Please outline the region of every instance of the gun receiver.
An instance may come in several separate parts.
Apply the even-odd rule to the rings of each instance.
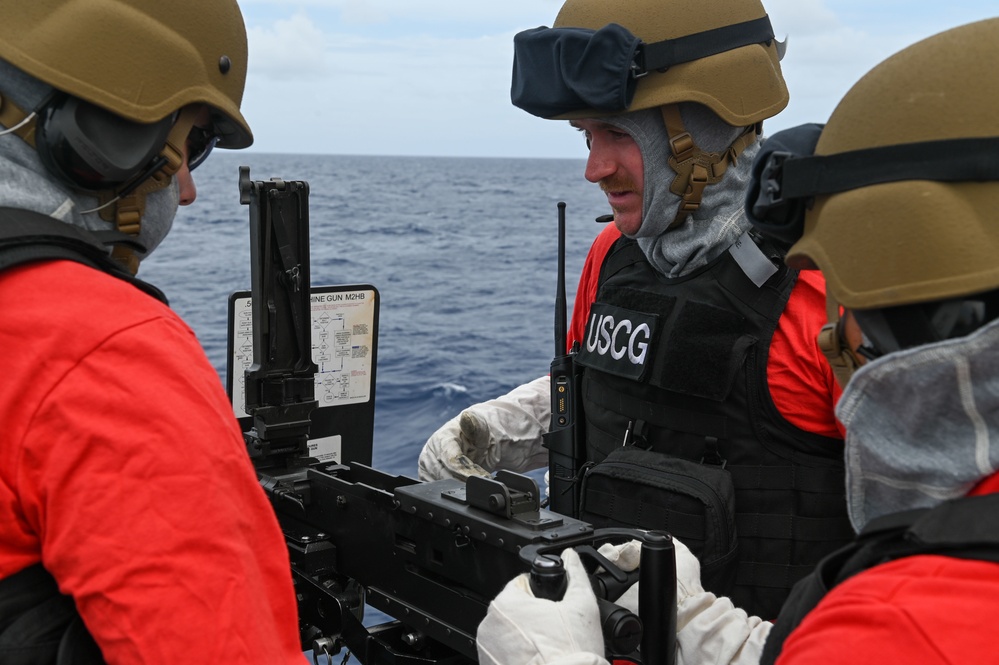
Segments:
[[[300,181],[286,182],[276,179],[266,182],[250,181],[248,167],[239,167],[240,203],[250,205],[252,309],[253,324],[253,363],[246,372],[246,411],[252,415],[252,429],[246,436],[250,456],[260,465],[298,460],[307,454],[311,411],[316,407],[314,380],[318,367],[312,360],[308,218],[308,184]]]
[[[578,466],[583,457],[579,402],[580,384],[581,380],[575,361],[575,350],[567,352],[566,298],[565,291],[565,203],[560,201],[557,205],[558,213],[558,271],[555,316],[555,354],[550,369],[551,395],[551,419],[548,433],[544,435],[544,446],[549,449],[549,508],[556,512],[573,517],[579,517],[580,485],[578,481]]]
[[[511,578],[526,571],[539,578],[566,547],[576,547],[592,571],[599,565],[609,571],[594,576],[594,589],[611,602],[639,578],[622,573],[595,550],[601,543],[638,539],[668,547],[667,557],[640,570],[643,577],[657,571],[667,579],[673,578],[672,544],[666,536],[630,529],[593,529],[589,525],[539,508],[537,486],[531,478],[501,471],[495,480],[475,477],[466,484],[451,479],[426,483],[383,473],[361,464],[309,468],[307,478],[311,500],[296,516],[287,502],[274,502],[289,539],[293,571],[299,591],[303,636],[312,641],[314,649],[336,653],[344,645],[363,663],[468,663],[476,660],[475,633],[492,600]],[[643,635],[637,617],[606,601],[601,608],[609,654],[632,655],[642,639],[662,639],[658,630]],[[363,602],[397,620],[372,629],[362,628],[359,620]],[[645,612],[660,625],[667,625],[668,599],[657,598]]]
[[[673,547],[667,535],[632,529],[594,529],[586,523],[541,508],[537,484],[528,477],[501,470],[494,479],[474,477],[464,484],[452,479],[428,483],[389,474],[360,463],[330,464],[307,458],[310,411],[314,408],[310,329],[305,323],[309,305],[307,184],[299,182],[252,182],[247,167],[240,167],[241,201],[250,205],[253,261],[253,363],[247,371],[247,410],[254,424],[245,438],[261,484],[274,507],[288,546],[297,598],[302,648],[331,656],[346,648],[365,665],[459,664],[476,662],[475,633],[492,600],[514,576],[530,571],[537,595],[558,598],[564,582],[559,554],[571,546],[583,557],[599,600],[608,655],[627,656],[640,663],[636,650],[655,655],[673,653],[672,631],[642,630],[639,618],[613,603],[640,575],[620,571],[595,550],[601,543],[643,540],[641,577],[661,584],[665,597],[646,592],[640,600],[640,615],[654,626],[667,626],[671,612],[675,620]],[[362,622],[365,604],[391,616],[392,621],[368,628]]]

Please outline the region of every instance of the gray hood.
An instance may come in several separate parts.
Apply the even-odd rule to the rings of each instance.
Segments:
[[[749,185],[753,159],[760,147],[759,141],[750,145],[726,171],[720,182],[705,187],[701,206],[676,228],[667,231],[668,226],[675,218],[681,199],[669,190],[676,175],[668,163],[670,155],[669,140],[660,109],[657,107],[605,118],[606,122],[621,128],[634,138],[642,153],[644,169],[643,210],[642,226],[634,237],[650,262],[659,272],[668,277],[678,277],[689,273],[707,264],[733,245],[751,226],[744,213],[745,193]],[[696,103],[680,103],[679,108],[684,124],[699,148],[708,152],[720,152],[732,144],[744,132],[743,128],[729,126],[706,107]]]
[[[87,193],[71,189],[49,174],[40,161],[34,149],[13,133],[0,136],[0,206],[31,210],[90,231],[103,231],[114,230],[114,224],[103,220],[97,212],[87,212],[99,206],[97,198]],[[143,259],[158,245],[170,230],[179,202],[179,190],[175,177],[169,186],[146,197],[146,211],[141,220],[141,232],[136,240],[146,248],[146,253],[138,256]],[[24,110],[36,108],[53,91],[50,87],[0,60],[0,94],[7,95]]]
[[[845,449],[848,509],[855,530],[861,530],[871,519],[902,510],[933,507],[949,499],[964,496],[975,485],[999,469],[999,352],[999,319],[968,336],[893,353],[863,366],[850,380],[835,410],[847,431]]]

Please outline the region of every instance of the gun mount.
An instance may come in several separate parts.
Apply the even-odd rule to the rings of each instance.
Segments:
[[[668,535],[632,529],[595,529],[588,524],[541,508],[538,485],[529,477],[502,471],[493,478],[426,482],[381,472],[362,462],[324,463],[308,457],[309,414],[314,407],[310,329],[305,323],[310,291],[307,228],[307,184],[280,181],[252,182],[247,167],[240,167],[241,201],[250,205],[253,261],[253,363],[246,372],[247,408],[253,423],[245,438],[261,484],[273,504],[288,545],[297,596],[302,647],[332,656],[345,648],[366,665],[472,663],[476,661],[475,633],[491,602],[511,578],[528,571],[537,596],[559,597],[562,550],[572,547],[581,554],[598,597],[608,654],[656,664],[672,662],[672,630],[641,631],[641,620],[658,627],[675,623],[675,578],[672,543]],[[638,617],[612,603],[640,576],[619,570],[596,550],[602,543],[642,540],[641,574],[646,588],[663,590],[661,596],[643,592]],[[391,616],[392,621],[371,628],[362,622],[365,604]]]

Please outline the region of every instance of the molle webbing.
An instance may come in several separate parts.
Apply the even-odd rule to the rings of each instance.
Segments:
[[[766,618],[774,618],[794,583],[807,574],[822,557],[854,537],[846,512],[842,441],[801,430],[784,419],[770,397],[767,368],[771,341],[796,280],[796,273],[783,266],[767,245],[758,248],[779,270],[759,286],[730,251],[704,268],[680,279],[665,279],[655,273],[634,241],[622,238],[612,247],[602,267],[591,327],[601,318],[614,318],[609,346],[603,337],[605,352],[596,347],[589,328],[578,360],[584,368],[582,394],[588,464],[596,464],[587,473],[584,500],[588,521],[670,530],[681,539],[722,542],[700,524],[708,501],[672,498],[670,486],[684,484],[684,477],[721,480],[720,496],[734,495],[731,517],[735,554],[715,566],[714,589],[705,577],[706,589],[731,597],[740,607]],[[627,374],[628,357],[619,358],[621,350],[629,348],[619,333],[616,347],[612,335],[623,321],[651,321],[647,353],[639,379]],[[667,475],[654,478],[644,471],[645,484],[639,491],[636,476],[625,477],[622,472],[596,472],[604,458],[620,467],[618,451],[625,442],[654,456],[645,460]],[[684,460],[685,464],[661,464],[653,458]]]

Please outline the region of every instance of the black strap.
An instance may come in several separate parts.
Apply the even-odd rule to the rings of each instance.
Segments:
[[[775,38],[769,16],[765,15],[757,19],[658,42],[643,44],[639,47],[638,67],[635,73],[639,76],[653,70],[664,70],[675,65],[700,59],[753,44],[769,43]]]
[[[785,200],[840,192],[877,184],[909,180],[922,180],[950,182],[999,180],[999,137],[983,137],[945,140],[886,146],[852,151],[835,154],[804,157],[791,157],[784,161],[780,196]]]
[[[921,509],[892,514],[871,521],[854,542],[823,559],[813,573],[796,585],[784,606],[766,642],[761,663],[774,663],[787,637],[832,588],[864,570],[904,557],[929,554],[972,560],[999,562],[999,493],[983,496],[961,498],[944,503],[932,509]]]
[[[89,232],[39,213],[21,209],[0,207],[0,270],[43,260],[62,259],[75,261],[106,273],[125,281],[167,305],[167,297],[156,287],[134,277],[109,256],[106,244],[123,243],[134,244],[134,238],[112,231],[99,233]]]

